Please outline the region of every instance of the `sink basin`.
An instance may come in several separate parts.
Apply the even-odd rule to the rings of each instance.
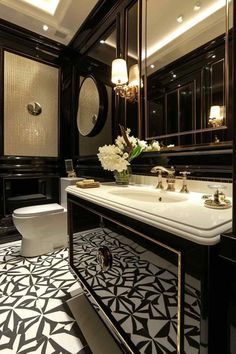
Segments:
[[[131,200],[140,201],[138,202],[159,203],[169,203],[182,202],[188,200],[188,196],[171,192],[162,192],[153,190],[153,191],[130,190],[126,189],[128,190],[113,191],[107,192],[115,196],[120,197]]]

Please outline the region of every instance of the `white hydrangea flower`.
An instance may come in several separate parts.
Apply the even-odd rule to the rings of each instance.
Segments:
[[[133,136],[129,137],[128,138],[133,147],[136,147],[137,145],[137,139]]]
[[[115,141],[115,143],[121,150],[125,150],[124,149],[126,145],[126,144],[123,137],[122,136],[118,136]]]
[[[148,146],[146,141],[142,140],[138,140],[138,144],[142,149],[143,150],[147,148],[147,146]]]
[[[152,151],[152,145],[147,145],[145,149],[146,152],[151,151]]]
[[[128,165],[130,165],[127,159],[125,158],[124,158],[122,150],[118,147],[114,145],[106,145],[104,146],[99,148],[98,158],[101,163],[102,167],[106,170],[114,171],[116,170],[119,172],[126,170]]]
[[[129,160],[135,158],[131,156],[133,155],[131,150],[130,154],[126,151],[127,145],[123,137],[124,136],[118,136],[115,141],[115,144],[111,145],[105,145],[99,148],[99,153],[97,154],[98,158],[101,163],[102,167],[106,170],[122,172],[122,171],[127,170],[128,166],[130,165]],[[136,158],[142,151],[160,151],[160,146],[158,141],[154,141],[150,144],[147,144],[147,142],[134,137],[135,136],[130,136],[130,129],[127,129],[126,132],[127,138],[130,142],[134,150],[137,146],[141,147],[137,150],[138,154],[134,154]]]
[[[160,151],[160,146],[158,141],[154,141],[152,144],[152,149],[158,151]]]

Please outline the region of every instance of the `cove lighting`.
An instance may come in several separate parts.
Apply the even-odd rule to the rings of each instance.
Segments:
[[[183,24],[174,31],[162,39],[147,50],[147,57],[149,57],[156,52],[189,30],[195,26],[199,23],[207,18],[213,14],[217,11],[221,9],[225,6],[225,0],[219,0],[215,2],[215,3],[199,13],[195,16],[189,20],[184,22]]]
[[[50,15],[54,15],[59,4],[60,0],[21,0],[23,1],[35,7],[36,7],[41,10],[50,14]]]

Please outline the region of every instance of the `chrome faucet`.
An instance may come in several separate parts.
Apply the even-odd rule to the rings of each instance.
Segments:
[[[160,188],[161,189],[163,188],[161,178],[163,172],[167,173],[167,180],[166,178],[167,184],[167,191],[175,191],[175,186],[174,188],[175,180],[175,171],[173,167],[169,168],[166,168],[162,166],[156,166],[151,169],[151,173],[155,173],[159,172],[158,177],[158,184],[156,188]]]

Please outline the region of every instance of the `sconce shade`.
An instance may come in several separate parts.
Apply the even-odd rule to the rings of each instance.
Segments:
[[[139,86],[139,69],[138,64],[135,64],[131,66],[129,70],[129,86]]]
[[[209,121],[208,119],[208,124],[213,127],[218,128],[224,125],[225,123],[225,107],[224,105],[222,106],[211,106],[210,110]]]
[[[211,106],[210,111],[209,119],[210,118],[221,118],[221,111],[220,106]]]
[[[111,80],[114,84],[118,85],[122,85],[128,82],[127,65],[125,60],[119,58],[112,61],[112,76]]]

